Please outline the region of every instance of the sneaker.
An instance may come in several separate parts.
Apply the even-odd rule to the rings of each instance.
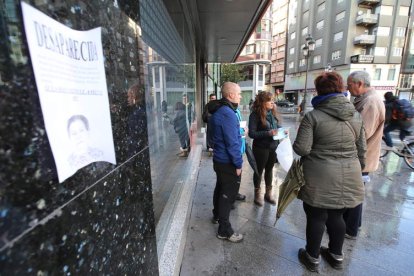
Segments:
[[[237,194],[235,199],[239,201],[245,201],[246,200],[246,196],[242,194],[239,193]]]
[[[323,247],[323,245],[320,249],[320,253],[323,258],[328,262],[331,267],[337,270],[339,270],[343,269],[343,258],[344,260],[343,254],[341,255],[332,254],[327,247]]]
[[[217,234],[217,238],[222,240],[226,240],[230,242],[237,243],[241,242],[243,239],[243,235],[238,233],[233,233],[232,235],[228,237],[224,236],[222,236],[219,234]]]
[[[211,220],[212,223],[214,224],[218,224],[219,223],[219,219],[215,217],[214,216]]]
[[[303,264],[309,271],[314,272],[318,272],[319,264],[319,260],[318,258],[314,258],[309,255],[304,248],[300,248],[298,252],[298,258],[301,264]]]
[[[346,233],[345,236],[346,239],[355,240],[357,239],[357,236],[353,236]]]

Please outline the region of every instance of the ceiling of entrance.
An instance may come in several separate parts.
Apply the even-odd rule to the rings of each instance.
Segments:
[[[173,1],[169,0],[164,0],[164,3],[169,11],[177,15],[178,10],[185,11],[188,24],[193,27],[196,35],[196,42],[199,46],[198,49],[206,62],[234,62],[254,29],[257,22],[258,22],[272,0],[177,0]],[[173,20],[177,23],[174,19],[179,17],[173,16]]]

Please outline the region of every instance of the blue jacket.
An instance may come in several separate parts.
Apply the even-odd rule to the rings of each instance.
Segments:
[[[243,161],[241,152],[242,142],[240,131],[239,119],[236,113],[236,109],[227,99],[221,99],[217,109],[212,112],[213,114],[209,123],[210,130],[212,134],[213,146],[214,150],[213,161],[216,162],[226,164],[233,164],[237,169],[241,169]]]

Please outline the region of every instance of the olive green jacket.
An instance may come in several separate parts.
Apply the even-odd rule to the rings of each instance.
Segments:
[[[301,122],[293,148],[296,153],[302,157],[305,185],[301,189],[298,197],[308,204],[314,207],[332,209],[351,208],[356,206],[362,202],[364,197],[364,186],[361,177],[361,170],[365,165],[366,141],[362,118],[348,99],[341,94],[331,97],[318,104],[314,109],[306,114]],[[350,125],[344,122],[348,121]]]

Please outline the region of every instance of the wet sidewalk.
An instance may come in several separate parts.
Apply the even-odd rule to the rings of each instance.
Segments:
[[[305,230],[306,220],[301,201],[297,199],[293,201],[279,221],[275,224],[276,207],[266,203],[264,207],[258,207],[253,204],[253,195],[252,172],[247,162],[244,163],[240,192],[248,197],[245,202],[236,201],[236,209],[231,212],[230,220],[235,231],[244,234],[245,238],[242,243],[236,244],[216,239],[217,225],[211,223],[212,198],[216,179],[211,158],[203,151],[192,207],[180,275],[313,275],[301,266],[297,258],[298,249],[305,246]],[[325,275],[413,275],[414,267],[414,171],[407,167],[403,160],[394,154],[389,154],[381,163],[379,170],[371,178],[371,182],[366,184],[366,195],[363,214],[363,224],[357,240],[345,240],[344,247],[345,261],[344,270],[338,271],[331,268],[325,261],[321,259],[320,274]],[[282,184],[285,174],[276,164],[274,171],[274,194],[277,198],[278,185]],[[286,125],[291,127],[291,138],[293,141],[298,120],[291,116],[285,119]],[[327,245],[327,235],[325,234],[322,245]]]

